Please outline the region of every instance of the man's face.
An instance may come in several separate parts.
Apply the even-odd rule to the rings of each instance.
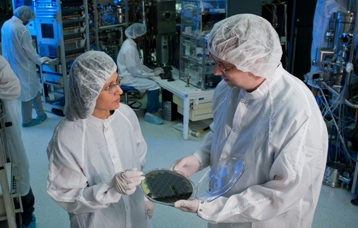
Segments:
[[[133,40],[137,43],[138,43],[142,42],[145,38],[145,34],[143,35],[138,37]]]
[[[217,76],[221,76],[223,79],[230,87],[235,88],[239,88],[247,90],[249,92],[251,92],[256,89],[258,85],[262,83],[265,79],[263,78],[258,77],[249,72],[244,72],[236,68],[236,66],[213,55],[211,55],[211,57],[215,62],[216,63],[213,74]]]
[[[22,21],[23,25],[27,26],[26,25],[30,22],[29,21],[24,19],[19,19]]]

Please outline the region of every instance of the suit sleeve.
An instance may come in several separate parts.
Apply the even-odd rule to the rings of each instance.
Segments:
[[[7,100],[13,100],[20,96],[21,88],[19,80],[5,59],[1,55],[0,58],[0,99]]]

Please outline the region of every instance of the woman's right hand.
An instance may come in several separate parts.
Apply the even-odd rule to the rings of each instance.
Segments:
[[[138,172],[136,168],[131,168],[133,169],[122,171],[124,172],[118,172],[113,178],[112,182],[113,186],[119,193],[127,195],[130,195],[134,193],[136,189],[136,186],[140,184],[143,179],[144,181],[145,177],[141,175],[143,175],[143,172],[139,171]]]
[[[189,177],[199,171],[201,167],[201,164],[199,160],[196,156],[192,155],[185,157],[174,162],[170,169],[171,170],[176,172],[188,178]]]

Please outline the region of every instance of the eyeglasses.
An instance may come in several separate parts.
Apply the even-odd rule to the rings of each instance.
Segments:
[[[120,87],[122,79],[123,79],[122,77],[118,77],[117,80],[117,82],[108,86],[106,86],[106,87],[102,89],[102,91],[106,91],[110,94],[113,94],[116,90],[118,85]]]
[[[233,65],[228,68],[226,68],[220,63],[216,60],[215,59],[211,53],[210,55],[210,59],[212,59],[215,63],[226,76],[226,74],[227,72],[235,68],[236,68],[236,66],[231,64],[231,65]],[[229,62],[228,64],[230,64]]]

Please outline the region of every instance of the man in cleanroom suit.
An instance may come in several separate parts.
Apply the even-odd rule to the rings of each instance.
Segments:
[[[41,86],[36,68],[36,64],[39,65],[50,59],[47,57],[39,57],[36,52],[32,44],[32,39],[30,34],[25,25],[29,23],[29,21],[35,19],[35,15],[31,8],[27,6],[21,6],[15,9],[13,17],[5,22],[1,28],[2,38],[2,54],[9,63],[11,67],[20,81],[21,87],[21,93],[18,99],[22,101],[21,105],[22,113],[22,127],[30,127],[39,124],[48,118],[44,112],[42,104],[40,90],[41,90]],[[37,116],[38,117],[32,120],[32,106],[34,106]]]
[[[208,48],[215,63],[214,74],[223,78],[215,89],[212,106],[214,122],[210,125],[211,130],[206,136],[201,147],[192,155],[182,158],[173,164],[172,169],[186,176],[190,176],[208,166],[213,166],[225,159],[234,156],[242,157],[246,166],[241,177],[228,192],[210,202],[197,199],[176,201],[174,206],[184,211],[193,212],[203,219],[209,222],[208,227],[229,228],[227,227],[284,228],[311,227],[320,192],[325,169],[328,145],[328,136],[326,126],[312,93],[302,81],[287,72],[280,63],[282,51],[278,35],[269,22],[261,17],[250,14],[235,15],[216,23],[208,36]],[[225,175],[235,175],[233,171]]]
[[[48,146],[47,151],[49,162],[49,171],[47,183],[47,191],[54,201],[68,212],[72,228],[152,228],[149,219],[153,216],[154,204],[146,199],[143,193],[136,187],[144,178],[142,170],[146,161],[147,145],[142,135],[138,119],[133,110],[125,104],[120,103],[120,96],[123,92],[119,86],[116,63],[106,53],[97,51],[88,51],[76,58],[71,67],[69,74],[69,93],[66,98],[65,117],[60,121]]]
[[[34,210],[34,196],[30,186],[29,163],[22,140],[20,127],[19,124],[17,108],[15,99],[20,95],[20,89],[21,91],[20,83],[10,66],[4,58],[0,55],[0,98],[2,101],[4,109],[5,122],[11,122],[13,126],[6,127],[7,142],[9,147],[10,157],[12,163],[18,163],[21,171],[21,180],[16,180],[17,192],[21,197],[21,198],[24,211],[21,214],[23,228],[36,228],[36,220],[33,214]],[[17,176],[20,174],[17,169],[14,169],[14,175]]]
[[[147,105],[146,107],[147,111],[144,116],[144,120],[150,123],[157,124],[162,124],[163,120],[159,117],[157,113],[160,107],[159,102],[159,98],[160,86],[154,81],[150,79],[153,77],[158,76],[165,71],[159,67],[153,70],[147,67],[141,62],[137,48],[137,44],[144,40],[146,32],[146,27],[142,24],[138,23],[134,23],[125,30],[125,34],[127,38],[124,42],[118,54],[117,61],[118,71],[119,75],[123,78],[122,84],[127,86],[131,86],[141,92],[147,92]]]

